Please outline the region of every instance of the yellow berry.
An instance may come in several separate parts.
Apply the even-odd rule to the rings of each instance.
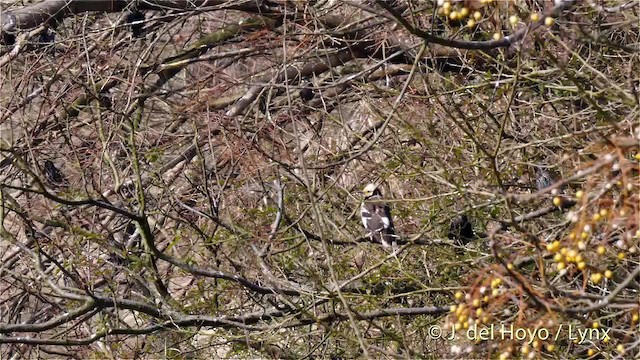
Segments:
[[[580,270],[584,270],[586,267],[586,263],[584,262],[580,262],[577,264],[577,268]]]
[[[608,210],[606,209],[601,209],[599,213],[602,217],[603,215],[603,217],[608,215]]]
[[[455,293],[454,297],[458,300],[463,299],[461,298],[465,295],[460,291],[459,291]]]
[[[562,270],[566,268],[566,264],[563,262],[558,262],[556,265],[558,270]]]
[[[595,350],[591,349],[588,349],[588,353],[587,353],[590,358],[592,356],[595,355]]]
[[[601,218],[602,216],[598,213],[594,214],[592,217],[593,221],[597,221],[601,220]]]
[[[594,321],[592,324],[592,328],[597,329],[599,328],[599,322]]]
[[[570,239],[573,240],[575,239],[576,235],[574,232],[571,232],[569,236]]]
[[[481,303],[480,299],[474,299],[472,303],[472,306],[477,308],[478,307],[482,304]]]
[[[492,295],[493,297],[497,297],[499,294],[500,293],[498,289],[493,289],[492,291]]]
[[[636,322],[638,321],[640,316],[639,315],[638,313],[634,313],[632,316],[632,322]]]
[[[586,248],[586,243],[583,241],[578,241],[578,249],[583,250],[587,249]]]
[[[509,21],[511,25],[515,25],[517,24],[519,20],[517,16],[515,15],[513,15],[509,17]]]
[[[600,255],[603,255],[604,254],[606,250],[604,246],[599,246],[597,249],[597,253]]]
[[[455,306],[457,305],[451,305],[450,308],[450,312],[454,313],[455,312],[456,312],[457,307]]]
[[[559,262],[563,260],[564,258],[565,257],[561,254],[557,253],[554,256],[554,261]]]
[[[469,19],[466,26],[470,28],[472,28],[476,25],[476,21],[473,19]]]
[[[493,39],[496,40],[500,40],[502,37],[503,36],[499,33],[494,33],[493,35]]]
[[[550,17],[546,17],[545,20],[545,25],[548,26],[552,26],[554,22],[554,18]]]
[[[624,346],[621,344],[619,344],[616,348],[616,349],[620,354],[624,354],[625,352]]]
[[[521,349],[521,353],[524,355],[527,355],[530,351],[530,346],[529,348],[528,344],[524,344],[526,345],[523,345]]]
[[[581,232],[580,237],[583,239],[587,239],[589,236],[590,235],[586,232]]]
[[[584,195],[584,192],[582,190],[578,190],[575,195],[575,196],[577,199],[581,199]]]
[[[534,12],[535,13],[531,13],[530,18],[531,21],[536,22],[540,20],[539,14]]]
[[[565,255],[567,254],[568,250],[566,247],[562,247],[564,248],[560,249],[560,254]]]
[[[457,20],[458,18],[459,13],[456,11],[452,11],[449,16],[450,19],[453,20]]]
[[[555,347],[553,344],[550,344],[546,345],[546,347],[547,351],[552,352],[554,351]]]
[[[556,196],[557,197],[554,197],[552,202],[553,202],[554,205],[560,207],[562,203],[562,199],[561,198]]]
[[[483,309],[482,308],[478,308],[476,311],[476,316],[479,317],[482,315],[483,311]]]
[[[602,278],[602,274],[598,273],[594,273],[591,275],[591,279],[594,284],[598,284],[601,280]]]
[[[575,258],[575,262],[578,263],[583,262],[583,260],[584,260],[582,255],[578,254]]]
[[[611,279],[613,275],[612,271],[608,270],[606,270],[604,274],[604,275],[607,279]]]
[[[617,257],[619,260],[623,260],[625,258],[625,254],[623,252],[619,252],[617,255]]]
[[[469,14],[469,9],[465,7],[463,7],[462,9],[461,7],[459,14],[461,18],[464,18],[468,16]]]
[[[513,270],[514,266],[512,263],[508,263],[507,265],[507,269],[512,270]]]
[[[449,10],[451,7],[451,3],[449,2],[445,2],[442,6],[443,9],[445,10]]]
[[[476,21],[481,19],[482,18],[482,14],[478,11],[475,11],[473,15],[473,17]]]

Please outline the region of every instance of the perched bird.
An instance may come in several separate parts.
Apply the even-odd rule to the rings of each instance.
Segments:
[[[536,169],[535,176],[536,186],[537,190],[541,190],[551,186],[560,180],[560,176],[554,171],[550,169],[547,169],[539,167]]]
[[[461,246],[473,240],[475,237],[474,231],[471,223],[466,215],[462,215],[453,219],[450,225],[448,234],[448,238],[452,240],[456,240]]]
[[[312,99],[313,99],[315,95],[313,89],[313,85],[312,83],[308,83],[301,89],[300,94],[300,96],[303,102],[308,102]]]
[[[550,169],[539,167],[537,167],[535,172],[536,190],[541,191],[550,187],[559,182],[562,178],[558,173]],[[561,195],[566,193],[567,185],[566,183],[557,188],[550,190],[553,197],[552,201],[553,205],[562,209],[566,209],[571,207],[577,203],[570,199],[565,195]]]
[[[40,33],[38,38],[38,42],[43,45],[54,45],[55,41],[55,34],[54,32],[49,30],[50,29],[46,29]]]
[[[127,24],[131,27],[131,32],[132,30],[133,37],[138,38],[144,37],[144,24],[145,16],[140,10],[135,10],[127,15],[126,20]]]
[[[65,187],[69,185],[69,182],[59,169],[55,166],[53,162],[49,160],[45,160],[44,165],[45,178],[47,183],[52,187],[57,188],[61,187]]]
[[[369,235],[373,241],[381,243],[386,248],[393,246],[395,249],[397,236],[396,236],[394,227],[390,212],[389,206],[382,202],[382,193],[375,184],[368,184],[363,191],[365,197],[361,207],[361,218],[365,229],[369,231]]]
[[[112,100],[113,96],[107,91],[103,91],[98,93],[98,101],[101,106],[107,109],[111,109],[112,107]]]

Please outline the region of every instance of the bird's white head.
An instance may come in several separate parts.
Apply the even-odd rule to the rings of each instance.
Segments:
[[[369,197],[378,194],[380,194],[380,190],[379,192],[377,185],[373,184],[374,183],[369,183],[368,186],[367,184],[363,190],[363,193],[365,197]]]

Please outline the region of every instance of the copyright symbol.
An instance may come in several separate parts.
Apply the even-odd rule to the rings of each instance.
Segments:
[[[441,338],[442,333],[441,328],[437,325],[433,325],[435,326],[431,326],[428,331],[428,334],[430,338],[436,340]]]

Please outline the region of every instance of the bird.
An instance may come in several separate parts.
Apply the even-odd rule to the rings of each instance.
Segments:
[[[536,186],[537,190],[542,190],[546,188],[551,186],[560,180],[560,176],[554,171],[549,169],[541,168],[543,167],[538,167],[535,172],[535,176]]]
[[[463,246],[467,243],[471,241],[475,238],[475,234],[471,223],[466,215],[460,215],[451,221],[448,233],[448,238],[452,240],[456,240],[459,244]]]
[[[364,227],[369,233],[371,240],[382,244],[384,248],[395,247],[397,246],[395,230],[389,207],[386,203],[382,202],[383,198],[380,189],[374,184],[370,183],[363,189],[364,199],[361,205],[361,219]]]
[[[300,96],[303,102],[308,102],[312,99],[313,99],[315,95],[313,89],[313,85],[312,83],[308,83],[301,89],[300,94]]]
[[[40,33],[38,38],[38,42],[43,45],[53,45],[55,42],[55,33],[49,30],[50,29],[46,29]]]
[[[53,162],[49,160],[45,160],[44,165],[45,174],[45,178],[47,182],[51,186],[55,188],[65,187],[69,185],[69,182],[59,169],[55,166]]]
[[[552,186],[562,180],[561,176],[555,171],[541,167],[537,167],[535,172],[536,190],[541,191]],[[555,188],[550,191],[553,196],[552,204],[562,209],[567,209],[575,205],[577,203],[566,196],[568,184],[564,182],[559,188]]]
[[[127,24],[131,27],[133,37],[138,38],[144,37],[144,24],[145,16],[142,12],[138,10],[134,10],[127,15],[126,20]]]

